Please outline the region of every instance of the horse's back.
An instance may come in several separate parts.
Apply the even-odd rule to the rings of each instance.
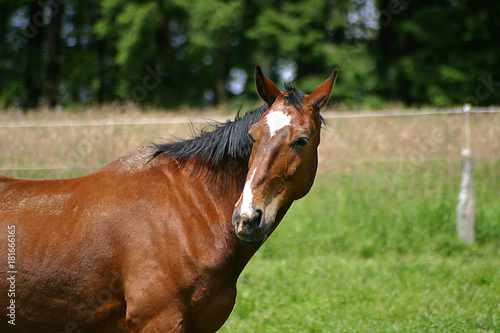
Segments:
[[[111,204],[124,199],[127,194],[123,191],[131,188],[133,184],[141,181],[141,172],[148,170],[150,166],[148,163],[152,148],[144,147],[120,158],[94,173],[82,177],[69,179],[32,179],[0,176],[0,215],[2,219],[0,223],[7,223],[10,219],[14,222],[30,221],[32,226],[41,221],[58,221],[60,226],[72,224],[85,208],[88,216],[92,213],[88,209],[96,211],[99,205],[105,204],[107,200]]]

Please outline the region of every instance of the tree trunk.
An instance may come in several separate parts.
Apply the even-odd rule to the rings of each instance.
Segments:
[[[229,99],[227,90],[226,88],[227,78],[229,70],[229,63],[230,49],[229,38],[223,38],[219,45],[217,61],[216,62],[216,71],[217,69],[216,78],[216,102],[218,105],[222,105],[226,103]]]
[[[30,4],[29,18],[30,24],[26,29],[24,35],[27,39],[26,48],[26,66],[24,74],[24,82],[27,93],[27,99],[22,105],[24,109],[35,108],[39,106],[39,101],[42,91],[42,72],[43,54],[42,50],[43,42],[43,8],[40,1],[36,0],[32,0]]]
[[[112,96],[112,88],[110,88],[109,77],[107,77],[108,73],[107,71],[109,66],[106,65],[106,59],[107,53],[106,44],[106,40],[97,36],[94,32],[91,37],[93,42],[92,41],[91,47],[95,50],[96,54],[97,62],[97,86],[95,94],[95,100],[98,104],[102,104]],[[89,2],[90,10],[89,9],[92,27],[95,27],[96,24],[101,15],[100,10],[100,0],[93,0]]]
[[[50,107],[56,106],[59,100],[58,92],[60,67],[59,59],[60,53],[60,35],[62,23],[62,19],[64,2],[60,2],[58,6],[52,7],[51,19],[47,29],[47,38],[48,46],[46,70],[45,93],[46,104]]]

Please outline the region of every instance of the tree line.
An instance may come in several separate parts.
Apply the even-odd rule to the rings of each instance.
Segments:
[[[274,81],[297,81],[301,89],[309,92],[336,68],[341,69],[333,101],[352,107],[382,107],[388,103],[397,102],[412,106],[451,106],[466,103],[483,106],[500,103],[500,2],[486,0],[149,0],[1,0],[0,18],[0,107],[14,106],[29,109],[42,105],[101,104],[117,101],[131,101],[140,105],[156,107],[204,106],[254,98],[253,69],[259,63]]]

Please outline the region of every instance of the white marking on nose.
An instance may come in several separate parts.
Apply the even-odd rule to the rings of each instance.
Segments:
[[[252,207],[253,201],[253,195],[251,186],[256,172],[256,169],[254,169],[249,180],[245,183],[243,191],[241,208],[240,215],[245,215],[251,216],[253,211]]]
[[[269,128],[271,135],[271,137],[278,131],[284,127],[289,125],[290,123],[291,117],[287,115],[280,111],[276,111],[269,113],[266,117],[266,122]]]

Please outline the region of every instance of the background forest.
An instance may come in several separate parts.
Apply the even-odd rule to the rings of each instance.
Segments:
[[[260,64],[271,78],[279,82],[299,80],[299,87],[308,93],[337,67],[341,69],[333,101],[351,108],[382,108],[393,102],[415,107],[427,106],[442,107],[467,103],[484,106],[500,103],[500,2],[488,0],[151,0],[1,0],[0,8],[0,107],[36,108],[40,106],[104,104],[117,101],[131,101],[145,107],[173,108],[183,106],[200,107],[254,99],[253,71],[256,64]]]

